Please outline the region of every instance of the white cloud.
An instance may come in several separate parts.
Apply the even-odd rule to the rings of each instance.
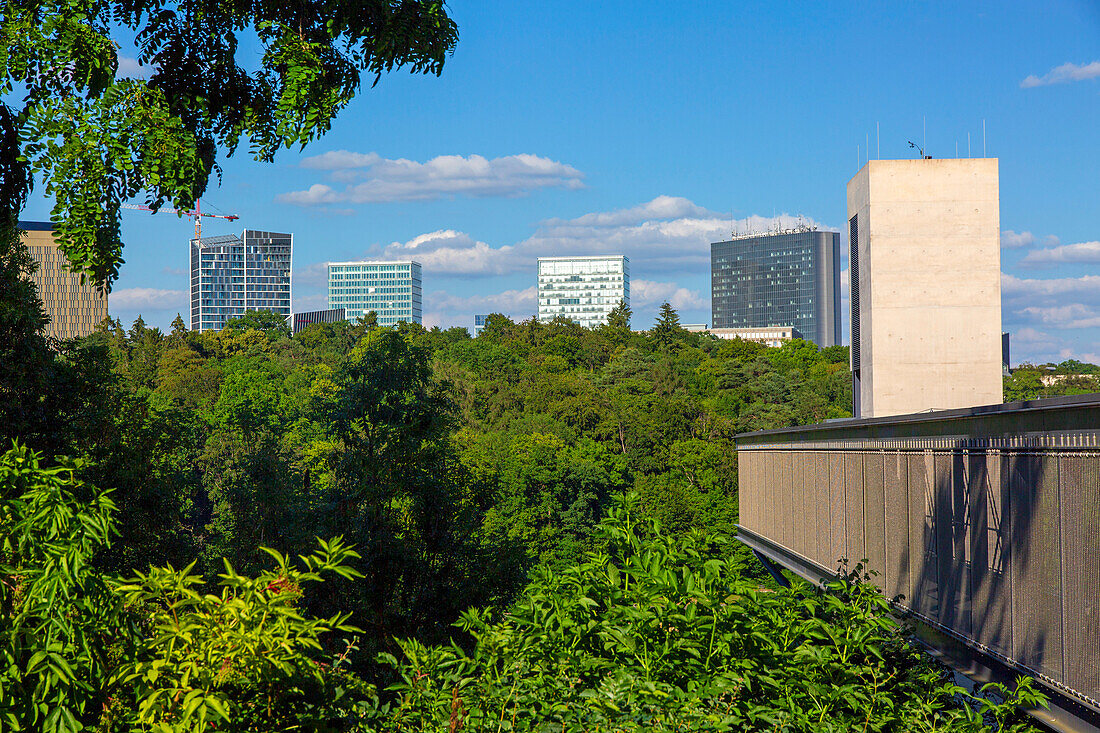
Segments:
[[[1090,241],[1078,243],[1032,250],[1021,260],[1021,264],[1030,265],[1049,265],[1065,263],[1100,263],[1100,241]]]
[[[1100,312],[1094,307],[1079,303],[1046,307],[1034,306],[1025,307],[1018,313],[1032,318],[1036,321],[1058,328],[1069,329],[1095,328],[1100,326]]]
[[[322,184],[313,184],[306,190],[285,193],[277,195],[277,201],[301,206],[309,206],[321,204],[333,203],[340,200],[339,195],[332,187]]]
[[[117,56],[117,66],[116,77],[125,78],[146,79],[150,77],[155,70],[155,67],[141,65],[136,58],[124,56]]]
[[[662,282],[640,279],[633,279],[630,284],[631,296],[631,309],[636,313],[640,313],[644,316],[646,310],[654,310],[667,301],[676,311],[710,308],[709,298],[705,298],[697,291],[684,288],[673,282]]]
[[[394,242],[382,249],[382,257],[389,259],[414,259],[422,264],[425,270],[442,275],[481,276],[506,274],[518,270],[514,246],[492,248],[486,243],[475,239],[466,233],[453,230],[439,230],[418,236],[404,243]],[[533,261],[527,265],[533,268]]]
[[[382,258],[413,258],[437,274],[481,277],[535,271],[538,256],[625,254],[630,260],[635,276],[644,276],[645,272],[672,273],[692,273],[707,272],[710,260],[710,243],[728,239],[733,231],[767,231],[778,226],[788,228],[802,223],[817,224],[786,214],[770,218],[755,216],[735,221],[697,206],[687,199],[660,195],[648,203],[608,212],[594,212],[572,219],[547,219],[540,223],[533,235],[513,245],[494,247],[463,232],[452,230],[441,230],[424,234],[406,242],[396,242],[374,249],[368,256]]]
[[[431,200],[458,196],[477,197],[502,196],[519,196],[541,188],[582,188],[584,174],[572,166],[536,155],[520,154],[488,159],[480,155],[443,155],[422,163],[406,159],[387,159],[375,154],[338,150],[303,159],[302,167],[330,172],[334,181],[347,184],[341,191],[317,182],[307,189],[279,194],[276,201],[303,206],[341,202],[364,203]]]
[[[319,287],[323,288],[327,288],[328,278],[328,262],[323,262],[319,263],[315,263],[294,269],[292,275],[294,288],[300,287],[315,288]]]
[[[1002,296],[1010,303],[1032,304],[1036,299],[1050,301],[1052,305],[1057,301],[1063,301],[1068,297],[1074,297],[1079,300],[1092,298],[1100,303],[1100,275],[1086,275],[1074,278],[1034,279],[1020,278],[1002,273]]]
[[[109,296],[109,308],[130,311],[155,311],[174,310],[186,308],[188,297],[187,291],[181,290],[170,290],[147,288],[130,288],[113,291]]]
[[[425,294],[424,301],[426,308],[423,318],[425,327],[439,326],[444,328],[457,325],[467,325],[472,332],[473,316],[477,314],[501,313],[517,321],[527,320],[536,314],[537,286],[531,286],[521,290],[513,289],[494,294],[466,296],[452,295],[443,290]]]
[[[1042,76],[1030,75],[1021,82],[1021,88],[1031,88],[1062,83],[1067,83],[1092,79],[1100,77],[1100,60],[1082,65],[1068,63],[1055,67]]]
[[[1002,248],[1019,248],[1030,247],[1036,243],[1036,237],[1029,231],[1021,232],[1017,232],[1010,230],[1006,230],[1001,232],[1000,244]]]
[[[304,158],[299,165],[305,168],[321,170],[334,170],[370,167],[383,160],[377,153],[360,153],[344,150],[338,150]]]

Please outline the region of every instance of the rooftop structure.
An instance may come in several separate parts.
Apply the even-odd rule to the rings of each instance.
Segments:
[[[18,227],[24,231],[23,241],[38,266],[32,277],[37,287],[38,295],[50,320],[45,329],[46,336],[65,339],[87,336],[107,317],[107,293],[97,290],[87,278],[83,281],[80,273],[69,270],[69,260],[57,245],[53,231],[53,225],[48,222],[19,222]]]

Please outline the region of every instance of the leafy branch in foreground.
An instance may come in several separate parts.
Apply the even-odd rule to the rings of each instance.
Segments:
[[[599,529],[607,550],[590,554],[586,562],[557,572],[542,567],[516,605],[494,621],[489,612],[470,611],[459,624],[476,641],[471,653],[456,645],[427,647],[413,640],[402,643],[402,658],[382,656],[400,674],[385,730],[671,731],[675,730],[892,731],[1024,731],[1016,706],[1042,700],[1027,679],[1013,690],[998,688],[976,698],[950,682],[949,674],[908,642],[906,632],[891,618],[891,606],[873,587],[840,578],[823,593],[803,583],[791,589],[766,589],[742,579],[724,560],[707,557],[701,537],[673,541],[653,521],[637,521],[630,499],[615,507]]]
[[[127,580],[94,569],[92,555],[107,544],[113,529],[113,505],[107,496],[81,484],[77,477],[78,464],[64,460],[58,468],[40,467],[38,455],[18,445],[0,457],[0,679],[0,729],[40,731],[79,731],[90,726],[99,731],[207,731],[352,730],[377,705],[373,689],[344,668],[348,652],[332,657],[322,649],[322,637],[336,632],[355,633],[344,614],[315,619],[299,611],[305,587],[334,574],[351,580],[359,574],[345,563],[358,555],[339,539],[320,541],[318,550],[296,562],[268,549],[274,566],[251,577],[241,576],[226,562],[217,594],[203,593],[204,579],[186,569],[156,568]]]
[[[326,133],[336,115],[358,94],[363,73],[377,83],[382,74],[404,66],[414,73],[439,73],[457,41],[457,28],[440,0],[250,0],[228,3],[217,0],[3,0],[0,4],[0,95],[22,95],[18,109],[0,102],[0,225],[13,223],[34,175],[55,200],[52,216],[61,248],[76,269],[86,271],[96,283],[109,289],[121,263],[120,203],[142,194],[154,209],[168,203],[189,209],[205,189],[220,151],[231,155],[244,137],[256,159],[269,162],[280,148],[302,146]],[[132,34],[146,78],[121,78],[117,33]],[[259,59],[252,68],[241,66],[242,59]],[[259,54],[242,52],[249,43]]]

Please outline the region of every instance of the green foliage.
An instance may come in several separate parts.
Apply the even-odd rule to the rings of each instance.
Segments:
[[[731,564],[710,555],[707,542],[697,534],[676,540],[662,533],[655,522],[639,520],[628,500],[619,502],[598,528],[603,550],[590,553],[584,562],[558,571],[541,567],[516,604],[500,617],[484,611],[467,612],[458,625],[474,638],[472,651],[456,645],[429,647],[411,639],[401,643],[401,658],[385,657],[400,675],[384,730],[647,731],[700,730],[759,731],[945,731],[1026,730],[1015,705],[1042,700],[1026,679],[1014,689],[988,687],[976,699],[950,682],[948,674],[907,642],[905,631],[891,618],[891,606],[872,586],[841,576],[823,594],[802,583],[790,589],[767,590],[743,579]]]
[[[283,336],[288,337],[292,334],[286,317],[275,312],[263,310],[249,310],[243,315],[229,319],[225,325],[225,329],[244,331],[251,329],[267,333],[271,337]]]
[[[142,194],[154,209],[168,203],[185,210],[204,192],[220,151],[231,155],[244,137],[255,159],[270,161],[281,147],[303,146],[326,132],[335,116],[356,96],[364,72],[378,82],[382,74],[404,66],[414,73],[439,73],[457,40],[457,29],[439,0],[310,0],[290,5],[259,0],[239,3],[178,3],[161,0],[28,0],[6,3],[0,17],[0,94],[10,97],[18,88],[22,106],[17,110],[0,103],[0,169],[5,180],[0,202],[0,229],[8,230],[22,206],[32,176],[37,176],[55,202],[52,214],[60,246],[74,267],[108,290],[122,261],[119,210],[121,203]],[[136,38],[138,60],[152,68],[148,79],[118,78],[118,46],[111,34],[120,29]],[[237,53],[240,40],[253,37],[264,49],[252,67],[241,64],[257,55]]]
[[[73,732],[89,728],[102,731],[149,730],[176,733],[205,731],[348,730],[377,707],[373,689],[344,669],[348,651],[335,657],[323,651],[322,638],[337,633],[355,633],[345,612],[321,619],[301,612],[304,589],[330,575],[353,580],[359,574],[345,563],[358,555],[337,537],[295,563],[273,550],[266,551],[275,563],[252,578],[240,575],[225,561],[217,595],[204,592],[205,580],[186,569],[154,568],[128,579],[98,570],[93,563],[95,553],[108,545],[115,529],[111,499],[77,479],[80,462],[62,461],[56,468],[44,468],[34,452],[18,444],[0,457],[0,725],[6,730]]]
[[[1037,399],[1049,397],[1088,394],[1100,392],[1100,367],[1075,360],[1066,360],[1059,364],[1049,364],[1039,365],[1023,364],[1013,370],[1010,376],[1004,377],[1004,398],[1006,402]]]

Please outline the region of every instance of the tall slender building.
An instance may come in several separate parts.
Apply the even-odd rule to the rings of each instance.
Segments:
[[[107,295],[98,290],[88,281],[81,282],[81,275],[68,270],[69,261],[63,252],[58,248],[51,222],[19,222],[18,227],[25,232],[23,240],[38,267],[32,278],[36,284],[39,297],[50,320],[46,327],[46,335],[62,339],[81,337],[88,335],[107,317]]]
[[[348,321],[354,321],[372,311],[376,313],[378,325],[388,326],[403,322],[422,324],[422,265],[415,261],[354,261],[328,263],[328,305],[329,309],[344,308]]]
[[[747,328],[792,327],[822,348],[841,344],[840,261],[839,233],[801,228],[790,231],[740,236],[730,240],[711,244],[712,320],[713,328]]]
[[[291,276],[293,234],[246,230],[240,236],[232,235],[207,237],[191,240],[191,331],[221,330],[229,319],[242,315],[249,310],[271,311],[286,316],[291,315]]]
[[[542,257],[537,259],[538,275],[538,321],[548,322],[559,316],[573,320],[585,327],[593,327],[606,323],[608,315],[621,302],[630,305],[630,278],[628,257],[620,255],[608,256]]]
[[[846,185],[849,222],[852,324],[853,412],[858,417],[873,417],[1002,403],[1002,375],[998,159],[915,159],[911,160],[870,160]]]

